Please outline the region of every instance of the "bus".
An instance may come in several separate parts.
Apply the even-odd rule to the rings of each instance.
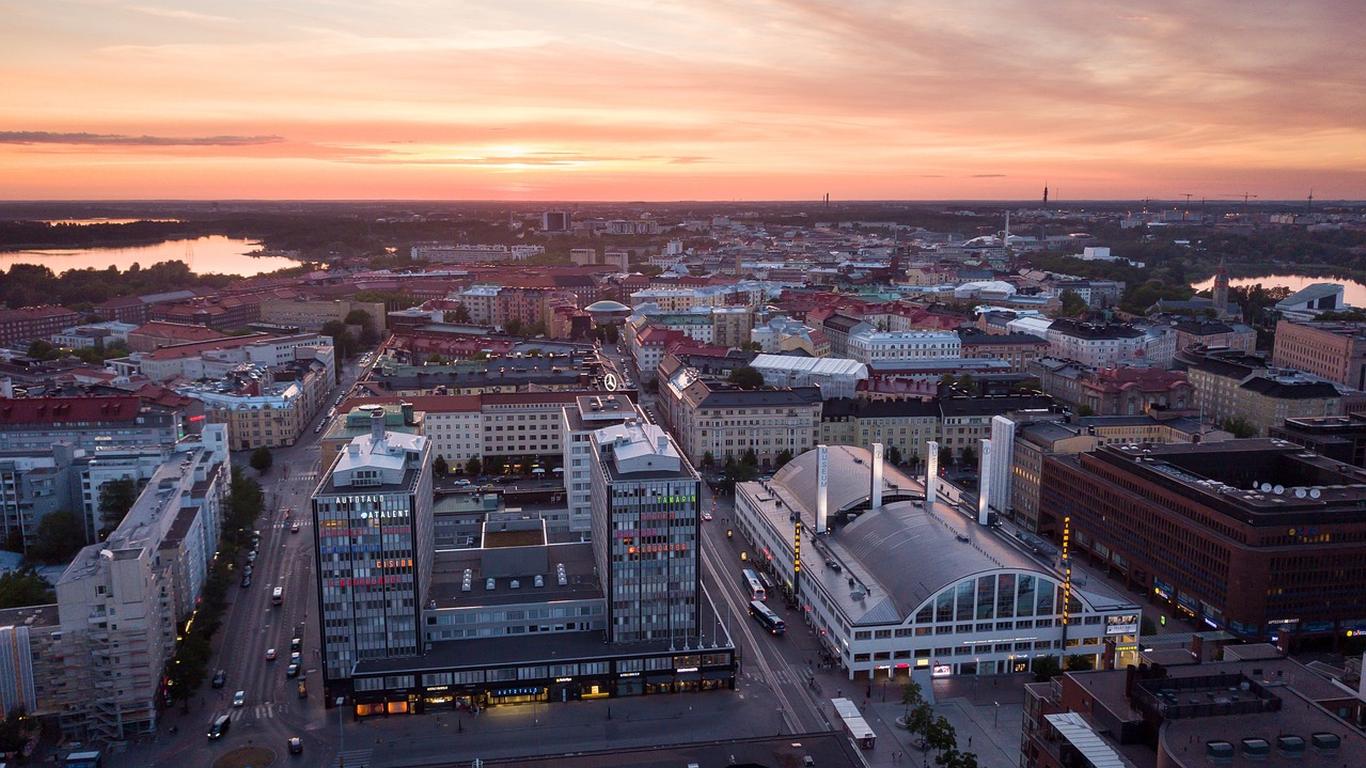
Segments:
[[[755,599],[750,604],[750,613],[761,626],[772,635],[778,636],[785,633],[785,622],[771,609],[765,603]]]
[[[66,757],[62,765],[66,768],[101,768],[104,764],[101,751],[79,751],[69,753]]]
[[[861,749],[868,750],[875,748],[876,735],[860,712],[854,702],[846,698],[833,698],[831,701],[844,727],[846,733]]]
[[[281,605],[283,601],[283,587],[277,586],[273,588],[271,601],[273,605]]]
[[[767,598],[766,590],[760,581],[756,572],[752,569],[743,569],[742,574],[741,583],[744,588],[748,590],[751,601],[765,601]]]
[[[217,740],[221,738],[228,732],[231,722],[230,715],[224,714],[214,718],[207,735],[208,739],[213,740]]]

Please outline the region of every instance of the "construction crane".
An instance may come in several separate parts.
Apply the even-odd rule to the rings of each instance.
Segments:
[[[1186,201],[1185,209],[1182,212],[1182,221],[1185,222],[1186,221],[1189,210],[1191,198],[1193,197],[1193,193],[1180,193],[1185,197]]]
[[[1226,195],[1231,198],[1236,199],[1241,196],[1243,200],[1243,207],[1242,212],[1245,216],[1249,199],[1254,199],[1259,197],[1258,195],[1245,192],[1243,193],[1219,193],[1222,195]]]

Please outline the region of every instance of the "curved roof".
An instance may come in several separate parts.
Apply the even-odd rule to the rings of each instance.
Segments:
[[[868,501],[871,495],[871,453],[868,449],[845,445],[828,446],[829,459],[827,501],[829,513],[833,515],[853,508]],[[793,459],[775,474],[771,482],[782,487],[799,500],[814,514],[817,488],[817,451],[813,449]],[[895,498],[909,498],[913,488],[920,487],[889,463],[884,463],[884,504]]]
[[[609,299],[605,299],[593,303],[583,308],[589,312],[630,312],[631,308],[619,302]]]

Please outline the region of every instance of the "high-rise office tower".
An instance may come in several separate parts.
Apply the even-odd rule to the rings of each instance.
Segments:
[[[671,437],[658,425],[632,420],[593,432],[590,439],[592,475],[591,497],[594,552],[607,600],[609,642],[620,643],[667,639],[681,647],[695,643],[700,623],[699,583],[700,561],[699,544],[700,477],[683,456]]]
[[[349,693],[351,669],[358,660],[418,655],[423,651],[420,618],[430,579],[434,549],[433,540],[431,447],[425,436],[386,432],[382,412],[374,412],[370,433],[353,438],[326,472],[312,498],[318,575],[324,683],[328,699]]]

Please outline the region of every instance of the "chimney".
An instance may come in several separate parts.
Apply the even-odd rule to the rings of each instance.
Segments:
[[[1194,633],[1191,638],[1189,651],[1195,659],[1197,663],[1201,663],[1205,660],[1203,651],[1204,639],[1202,635],[1198,633]]]
[[[985,526],[989,521],[989,496],[992,490],[992,479],[991,475],[992,461],[992,441],[984,438],[979,440],[980,448],[978,504],[978,524]]]
[[[927,455],[926,456],[925,507],[927,511],[932,510],[937,497],[939,454],[939,445],[937,441],[930,440],[926,444]]]
[[[883,496],[883,461],[884,447],[881,442],[873,442],[872,447],[872,459],[870,505],[871,510],[881,509]]]
[[[403,423],[410,426],[414,424],[414,405],[410,402],[405,402],[400,405],[403,418]]]
[[[383,440],[385,436],[385,415],[383,409],[380,408],[372,411],[370,419],[371,435],[373,441],[378,442]]]
[[[817,478],[818,483],[816,505],[816,533],[821,534],[827,532],[828,507],[828,449],[826,445],[820,444],[817,448],[818,473]]]

